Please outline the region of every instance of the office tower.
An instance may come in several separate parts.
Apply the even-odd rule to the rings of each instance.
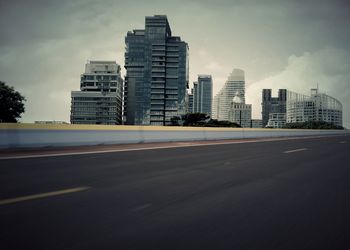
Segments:
[[[220,99],[223,98],[223,89],[222,89],[214,96],[213,100],[212,109],[212,119],[214,119],[218,120],[220,115],[220,108],[219,110],[220,104]]]
[[[145,29],[129,31],[125,39],[126,46],[125,61],[126,74],[124,92],[124,118],[125,124],[146,125],[165,125],[170,124],[170,119],[175,116],[185,114],[186,110],[186,93],[188,86],[188,46],[186,42],[181,41],[180,37],[173,36],[166,15],[156,15],[145,18]]]
[[[188,106],[187,113],[193,113],[193,100],[194,102],[193,97],[193,89],[192,87],[191,92],[192,93],[188,94]]]
[[[210,116],[211,116],[212,110],[212,90],[213,86],[212,77],[211,75],[198,75],[198,77],[197,82],[194,82],[193,101],[193,107],[194,113],[204,113]]]
[[[291,123],[313,121],[321,121],[331,123],[338,126],[342,126],[342,104],[336,99],[328,95],[318,92],[318,89],[311,89],[311,94],[312,95],[308,96],[290,91],[287,91],[287,119],[286,117],[287,123]]]
[[[123,82],[120,71],[120,66],[114,61],[90,61],[85,66],[85,73],[81,74],[80,91],[71,91],[71,124],[122,124],[122,96]]]
[[[271,93],[271,89],[263,89],[262,94],[262,124],[264,128],[268,123],[269,117],[271,113],[272,113],[276,114],[272,117],[279,118],[283,118],[283,115],[276,115],[279,114],[286,114],[286,106],[287,90],[285,89],[279,89],[278,92],[278,97],[272,97]]]
[[[244,71],[239,69],[234,69],[228,78],[223,87],[215,97],[215,100],[213,106],[213,117],[219,120],[229,120],[228,113],[231,106],[232,101],[234,97],[238,98],[240,101],[238,102],[245,104],[245,82]]]

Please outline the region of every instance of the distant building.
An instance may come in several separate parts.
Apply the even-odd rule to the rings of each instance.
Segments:
[[[47,120],[49,121],[36,121],[33,123],[38,124],[70,124],[67,122],[63,121],[59,121],[51,120],[53,121]]]
[[[219,92],[214,98],[213,109],[212,108],[213,114],[213,118],[220,120],[230,120],[228,115],[232,102],[232,98],[236,97],[240,99],[240,103],[245,104],[245,82],[244,71],[239,69],[234,69],[230,75],[225,83],[223,87]]]
[[[290,91],[288,91],[287,96],[287,118],[286,116],[287,123],[291,123],[313,121],[322,121],[326,122],[331,123],[338,126],[342,126],[343,121],[342,114],[342,104],[336,99],[328,95],[318,92],[318,89],[311,89],[311,94],[312,95],[308,96]]]
[[[228,114],[228,121],[237,123],[238,124],[242,127],[246,128],[250,128],[251,127],[251,123],[252,105],[250,104],[246,104],[241,102],[241,99],[237,96],[236,95],[231,103],[231,105]]]
[[[85,73],[81,74],[80,91],[71,91],[71,123],[74,124],[122,124],[122,95],[123,81],[120,72],[120,66],[113,61],[89,61],[85,67]]]
[[[210,75],[198,75],[198,77],[197,82],[194,82],[193,95],[193,112],[196,113],[204,113],[210,116],[211,116],[212,112],[212,91],[213,87],[212,76]]]
[[[193,97],[193,89],[191,89],[191,93],[189,94],[188,95],[188,108],[186,113],[193,113],[193,100],[194,102]]]
[[[278,92],[278,97],[272,97],[271,94],[271,89],[263,89],[262,94],[262,126],[264,127],[267,125],[269,118],[270,113],[286,113],[286,106],[287,90],[285,89],[279,89]]]
[[[219,108],[220,98],[222,94],[222,90],[220,90],[219,93],[216,94],[213,99],[212,108],[212,119],[214,119],[218,120],[220,111]]]
[[[283,128],[286,124],[286,113],[270,113],[268,122],[266,126],[268,128]]]
[[[260,119],[252,119],[251,122],[251,126],[249,127],[254,128],[262,128],[262,120]]]
[[[188,47],[187,42],[181,41],[180,37],[173,36],[166,15],[156,15],[145,17],[145,29],[129,31],[126,36],[125,41],[126,45],[125,60],[125,66],[126,72],[124,94],[124,112],[123,117],[125,124],[146,125],[165,125],[170,124],[170,119],[175,116],[181,115],[186,113],[186,94],[189,80]]]

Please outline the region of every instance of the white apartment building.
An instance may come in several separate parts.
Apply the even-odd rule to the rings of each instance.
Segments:
[[[311,121],[322,121],[326,122],[331,123],[338,126],[342,126],[342,104],[336,99],[330,96],[323,93],[319,93],[317,89],[311,89],[311,94],[312,95],[308,96],[290,91],[287,91],[287,123],[291,123]]]

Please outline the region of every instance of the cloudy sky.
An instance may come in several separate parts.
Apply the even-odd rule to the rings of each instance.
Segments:
[[[343,103],[344,125],[350,129],[350,2],[330,0],[305,1],[221,0],[214,1],[204,0],[134,0],[130,1],[112,0],[63,0],[59,1],[43,0],[0,0],[0,79],[13,86],[27,98],[26,111],[21,122],[31,122],[38,120],[58,120],[69,121],[70,107],[70,90],[79,90],[79,79],[87,60],[114,60],[122,66],[124,65],[124,38],[128,30],[144,28],[144,17],[156,14],[167,14],[173,34],[179,36],[190,45],[190,79],[192,83],[198,74],[212,74],[214,81],[214,94],[222,87],[227,77],[233,68],[241,68],[246,72],[247,92],[247,103],[253,103],[253,118],[261,118],[261,89],[272,88],[275,95],[278,88],[285,88],[309,95],[309,90],[318,84],[320,90],[338,99]]]

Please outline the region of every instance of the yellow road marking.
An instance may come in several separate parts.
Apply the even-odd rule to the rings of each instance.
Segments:
[[[62,190],[44,193],[32,195],[25,196],[13,198],[2,200],[0,200],[0,205],[4,205],[11,204],[24,201],[39,199],[44,198],[61,195],[77,192],[83,191],[88,189],[91,187],[79,187],[75,188],[67,189]]]
[[[285,153],[291,153],[295,152],[304,151],[308,149],[306,148],[302,148],[293,150],[285,151],[283,152]]]

